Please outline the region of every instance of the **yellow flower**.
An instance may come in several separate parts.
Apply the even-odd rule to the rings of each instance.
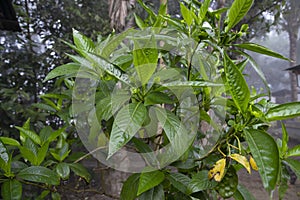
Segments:
[[[222,179],[224,175],[226,163],[226,158],[221,158],[223,159],[218,160],[214,166],[209,172],[208,174],[208,178],[210,179],[214,178],[216,180],[214,181],[220,182]]]
[[[250,162],[250,164],[252,168],[253,169],[257,171],[258,169],[258,168],[255,161],[251,155],[249,160]]]
[[[246,157],[242,155],[238,154],[231,154],[229,157],[234,160],[241,164],[245,167],[249,174],[250,173],[251,175],[251,170],[250,165]]]

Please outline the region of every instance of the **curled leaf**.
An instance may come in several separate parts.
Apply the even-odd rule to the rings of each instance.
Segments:
[[[249,174],[251,174],[251,170],[250,165],[246,157],[242,155],[238,154],[231,154],[229,157],[234,160],[241,164],[245,167]]]
[[[225,169],[226,163],[226,158],[221,158],[223,159],[218,160],[214,166],[209,172],[208,174],[208,178],[210,179],[214,178],[216,180],[214,181],[220,182],[224,176]]]

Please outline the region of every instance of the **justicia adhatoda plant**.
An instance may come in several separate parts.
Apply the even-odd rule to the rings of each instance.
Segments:
[[[273,137],[267,132],[273,121],[289,119],[300,115],[300,102],[295,102],[278,105],[269,101],[269,88],[264,95],[250,90],[245,78],[244,69],[249,63],[267,86],[267,81],[261,69],[245,50],[287,60],[285,57],[261,45],[243,41],[243,35],[247,34],[247,25],[242,25],[239,31],[232,30],[247,13],[254,0],[235,0],[230,8],[210,9],[210,0],[201,2],[189,1],[180,5],[182,19],[173,18],[166,14],[166,5],[162,5],[156,14],[143,1],[139,0],[139,4],[149,13],[146,19],[134,16],[139,29],[130,29],[118,35],[111,35],[100,41],[94,42],[74,29],[74,45],[68,43],[79,55],[69,55],[73,62],[57,67],[48,74],[45,81],[58,77],[63,77],[74,85],[73,100],[73,110],[79,132],[82,131],[84,143],[90,151],[100,153],[95,156],[109,166],[124,170],[136,172],[125,181],[121,194],[121,199],[213,199],[219,196],[224,198],[247,199],[252,195],[238,182],[237,171],[244,167],[250,173],[251,169],[258,170],[264,187],[271,194],[276,187],[284,188],[288,180],[284,178],[287,165],[299,176],[300,162],[289,157],[300,156],[300,146],[289,149],[287,145],[288,135],[284,125],[282,125],[283,138],[276,143]],[[140,155],[141,166],[128,161],[135,152]],[[284,195],[285,189],[280,189],[280,196]]]

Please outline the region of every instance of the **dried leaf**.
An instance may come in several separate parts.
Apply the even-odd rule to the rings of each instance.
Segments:
[[[226,158],[221,158],[223,159],[218,160],[214,166],[209,172],[208,174],[208,178],[210,179],[214,178],[216,180],[214,181],[220,182],[222,179],[224,175],[226,163]]]

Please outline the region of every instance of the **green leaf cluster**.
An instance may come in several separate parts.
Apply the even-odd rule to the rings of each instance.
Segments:
[[[289,60],[274,51],[260,45],[243,41],[248,29],[246,23],[237,31],[233,30],[247,13],[254,0],[235,0],[230,7],[217,10],[209,9],[211,0],[200,2],[193,1],[180,4],[181,20],[166,15],[166,5],[162,5],[157,14],[143,2],[139,0],[140,4],[149,15],[145,20],[135,15],[136,23],[141,30],[130,29],[118,35],[111,34],[106,38],[96,42],[74,29],[73,34],[74,44],[66,43],[78,54],[69,56],[73,62],[57,67],[49,73],[45,81],[60,77],[74,90],[73,101],[78,102],[86,100],[84,94],[94,91],[96,101],[91,103],[96,109],[78,106],[79,113],[89,113],[87,122],[90,126],[88,138],[91,144],[95,144],[95,149],[105,149],[107,161],[116,157],[123,150],[129,149],[135,153],[139,153],[147,165],[142,172],[131,176],[124,182],[120,199],[216,199],[221,198],[254,199],[245,187],[238,183],[237,171],[245,167],[251,173],[250,165],[259,172],[264,188],[271,194],[279,185],[282,197],[286,183],[285,170],[288,165],[299,177],[299,162],[291,157],[299,156],[299,146],[288,149],[288,134],[284,125],[282,127],[283,139],[276,141],[268,131],[273,121],[289,119],[300,115],[300,106],[298,102],[275,105],[268,101],[269,94],[258,94],[250,89],[245,78],[244,69],[248,63],[257,71],[263,82],[267,85],[265,77],[260,68],[244,50],[251,51],[281,59]],[[71,170],[89,181],[89,176],[74,164],[64,163],[70,152],[66,138],[62,138],[58,148],[49,151],[57,163],[55,170],[59,178],[66,179]],[[43,158],[43,145],[47,145],[47,139],[41,139],[38,134],[21,127],[17,128],[22,132],[21,143],[36,149],[31,153],[21,149],[30,162],[40,165],[39,158]],[[76,86],[75,78],[82,80],[89,79],[98,84],[95,90],[80,92]],[[2,148],[3,167],[9,160],[4,147]],[[52,110],[60,111],[59,98],[56,104],[50,104]],[[195,118],[197,126],[189,126]],[[18,146],[17,142],[7,140],[7,142]],[[164,149],[164,154],[159,154],[159,150]],[[190,132],[196,132],[191,137]]]

